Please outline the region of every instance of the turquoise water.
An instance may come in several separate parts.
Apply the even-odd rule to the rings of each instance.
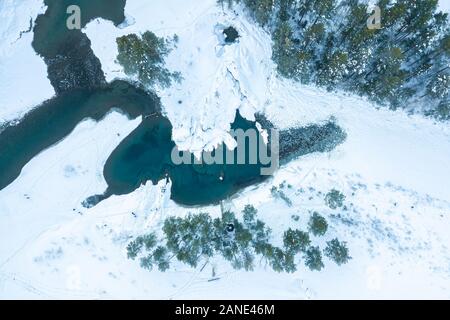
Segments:
[[[268,177],[261,175],[262,163],[252,164],[248,161],[249,145],[248,140],[244,148],[247,155],[246,164],[185,164],[177,165],[172,162],[171,153],[175,145],[171,138],[172,127],[169,121],[161,116],[146,118],[140,126],[125,139],[112,154],[105,165],[104,176],[109,186],[105,196],[130,193],[147,181],[157,182],[166,177],[170,177],[172,181],[172,199],[179,203],[187,205],[194,205],[214,203],[225,198],[241,188],[264,180]],[[237,113],[236,118],[231,127],[235,129],[239,128],[244,130],[251,129],[257,130],[255,122],[247,121]],[[237,157],[237,149],[234,149],[234,156]],[[257,136],[258,141],[263,138]],[[190,155],[191,160],[195,158]]]

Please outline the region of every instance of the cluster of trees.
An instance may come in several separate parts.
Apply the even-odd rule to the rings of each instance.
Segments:
[[[171,260],[175,259],[194,268],[216,255],[220,255],[236,269],[253,270],[257,256],[263,259],[274,271],[291,273],[297,270],[296,256],[302,255],[306,266],[313,270],[321,270],[324,265],[322,259],[322,252],[319,247],[311,245],[310,233],[299,230],[289,229],[283,233],[283,247],[278,247],[271,244],[271,231],[266,224],[257,218],[257,210],[249,204],[242,212],[242,219],[238,220],[233,212],[224,212],[221,218],[212,219],[208,213],[190,214],[186,218],[170,217],[165,220],[163,228],[163,236],[160,240],[154,233],[138,237],[127,246],[128,257],[133,260],[139,258],[142,267],[149,269],[157,268],[161,271],[169,270]],[[340,265],[347,262],[350,258],[346,243],[335,239],[328,243],[323,251],[325,255]],[[325,219],[316,213],[311,218],[309,225],[310,232],[315,236],[321,236],[325,234],[327,227]]]
[[[381,9],[381,29],[368,29],[367,21],[371,14],[368,10],[368,1],[362,0],[217,0],[223,5],[243,4],[254,19],[271,33],[273,40],[273,59],[277,64],[279,73],[286,77],[295,79],[304,83],[313,83],[331,90],[337,89],[354,92],[394,108],[400,107],[423,111],[440,119],[450,119],[450,26],[447,14],[437,11],[438,0],[378,0],[375,4]]]
[[[136,76],[140,82],[146,86],[151,86],[158,85],[162,87],[167,87],[171,85],[172,81],[181,81],[181,74],[177,72],[170,72],[165,66],[165,59],[179,39],[176,35],[171,39],[157,37],[154,33],[147,31],[140,36],[133,34],[123,36],[116,39],[118,47],[118,52],[117,60],[123,67],[126,74],[130,76]]]

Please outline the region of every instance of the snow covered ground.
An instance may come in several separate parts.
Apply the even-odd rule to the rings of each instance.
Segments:
[[[1,0],[0,5],[0,77],[1,81],[0,90],[0,126],[3,122],[14,120],[21,117],[28,111],[45,100],[50,98],[54,95],[54,91],[47,77],[47,69],[43,60],[36,54],[31,45],[33,38],[32,28],[34,27],[34,22],[37,16],[45,11],[45,7],[42,0],[23,0],[19,1],[11,0]]]
[[[273,64],[271,60],[271,44],[269,36],[249,21],[217,7],[214,0],[200,1],[191,1],[188,5],[180,1],[153,1],[150,10],[146,1],[128,1],[126,6],[127,26],[120,29],[114,27],[112,23],[99,19],[92,22],[86,27],[86,33],[91,40],[94,52],[99,58],[108,81],[117,78],[126,78],[122,68],[115,60],[118,52],[116,42],[117,37],[132,33],[139,33],[150,30],[159,36],[170,37],[177,33],[179,42],[166,61],[168,69],[181,72],[184,78],[181,84],[176,84],[166,90],[158,90],[165,112],[174,126],[173,137],[180,149],[198,152],[205,149],[210,150],[223,141],[230,141],[229,130],[235,116],[235,111],[238,107],[245,118],[252,119],[254,112],[263,108],[268,101],[269,96],[267,79],[273,76]],[[233,25],[243,37],[235,45],[223,45],[223,28]]]
[[[213,259],[202,269],[194,270],[176,263],[169,272],[147,271],[126,257],[126,244],[136,235],[159,229],[164,218],[170,215],[184,216],[189,212],[208,212],[213,216],[220,215],[220,207],[182,208],[170,200],[170,186],[162,182],[156,186],[146,185],[129,195],[112,197],[91,209],[82,208],[80,204],[87,196],[102,192],[106,187],[101,171],[108,156],[119,142],[139,124],[139,119],[131,121],[113,111],[102,122],[84,121],[63,141],[40,154],[27,165],[18,179],[0,193],[0,298],[159,298],[164,299],[257,298],[280,299],[353,298],[450,298],[450,162],[450,126],[419,117],[377,108],[361,98],[304,86],[276,77],[272,63],[269,36],[247,20],[241,12],[225,12],[215,6],[215,0],[152,0],[128,0],[126,10],[128,25],[117,28],[107,21],[97,20],[90,23],[85,30],[109,80],[125,77],[116,61],[115,37],[125,34],[150,30],[161,36],[179,35],[179,45],[168,58],[168,68],[183,73],[184,82],[160,91],[165,112],[174,126],[174,139],[182,147],[195,151],[211,147],[228,138],[227,132],[237,107],[249,119],[255,111],[264,111],[280,128],[322,122],[332,117],[348,132],[347,142],[328,154],[309,154],[279,169],[274,178],[260,185],[248,188],[226,202],[238,212],[249,202],[259,210],[259,217],[273,229],[275,242],[281,241],[281,234],[288,227],[305,229],[311,211],[317,211],[327,218],[331,227],[326,237],[313,240],[316,245],[335,237],[348,242],[352,261],[340,268],[325,258],[325,270],[313,273],[302,266],[295,274],[277,274],[262,264],[252,273],[233,270],[220,259]],[[324,205],[324,196],[332,187],[345,193],[347,210],[331,210]],[[238,43],[222,47],[217,31],[221,25],[237,27],[241,36]],[[285,181],[293,186],[284,190],[293,203],[292,208],[270,195],[270,188]],[[213,269],[219,279],[211,282]],[[291,218],[293,214],[300,217],[298,222]]]

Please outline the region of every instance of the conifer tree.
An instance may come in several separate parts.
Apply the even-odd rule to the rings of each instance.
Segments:
[[[314,212],[310,219],[308,226],[309,227],[309,231],[315,236],[323,236],[326,232],[328,228],[328,224],[325,219],[325,218],[320,215],[316,212]]]
[[[311,242],[308,233],[300,231],[301,230],[292,230],[290,227],[284,234],[283,238],[284,248],[285,248],[287,252],[294,254],[294,255],[300,252],[304,252],[310,244]]]
[[[327,245],[324,251],[325,255],[335,262],[339,266],[348,262],[351,258],[349,255],[349,252],[345,242],[341,242],[337,239],[336,238],[332,240],[327,242]]]

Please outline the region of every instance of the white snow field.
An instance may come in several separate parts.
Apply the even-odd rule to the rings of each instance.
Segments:
[[[250,119],[255,111],[263,111],[280,128],[322,122],[333,117],[348,134],[347,141],[330,153],[312,154],[298,159],[283,167],[267,182],[246,189],[224,203],[239,213],[246,204],[253,204],[259,211],[258,216],[273,229],[273,241],[278,245],[284,230],[290,227],[305,230],[311,211],[317,211],[328,219],[330,229],[324,238],[313,238],[313,244],[324,246],[326,241],[336,237],[347,242],[352,258],[348,264],[339,267],[325,257],[325,268],[319,272],[308,271],[300,262],[298,272],[280,275],[261,263],[254,272],[236,271],[218,257],[195,269],[175,263],[167,273],[141,269],[138,262],[126,259],[126,245],[134,236],[160,229],[164,218],[172,215],[183,216],[189,213],[207,212],[214,216],[220,215],[220,206],[193,208],[180,207],[170,200],[170,183],[148,184],[129,195],[112,197],[91,209],[82,208],[80,203],[88,196],[103,192],[106,186],[102,173],[104,163],[117,144],[138,125],[140,120],[130,120],[114,111],[98,123],[88,120],[83,122],[63,141],[39,154],[26,166],[17,180],[0,192],[0,298],[61,299],[119,299],[124,298],[165,299],[285,299],[450,298],[450,126],[421,117],[381,109],[358,97],[325,91],[278,78],[271,60],[270,37],[247,19],[240,9],[235,12],[224,11],[215,5],[215,0],[154,0],[127,0],[127,23],[119,28],[104,20],[93,20],[85,30],[109,80],[126,77],[116,61],[116,36],[150,30],[160,36],[179,35],[179,45],[168,57],[168,68],[182,73],[184,80],[168,89],[158,89],[165,112],[174,126],[174,139],[181,148],[199,151],[230,139],[227,132],[237,109]],[[324,203],[325,193],[334,188],[345,193],[347,210],[330,210]],[[241,35],[238,43],[222,47],[218,34],[218,25],[234,25]],[[284,182],[291,185],[285,192],[293,202],[293,207],[271,196],[270,189]],[[298,214],[299,222],[291,218]]]
[[[445,12],[450,12],[450,1],[448,0],[439,0],[439,6],[440,10],[441,10]]]
[[[1,81],[0,90],[0,127],[3,122],[15,120],[19,118],[32,108],[50,98],[54,95],[54,91],[47,77],[47,69],[43,60],[36,54],[31,45],[33,38],[32,28],[34,27],[34,22],[37,16],[45,11],[45,7],[42,0],[1,0],[0,5],[0,77]]]

